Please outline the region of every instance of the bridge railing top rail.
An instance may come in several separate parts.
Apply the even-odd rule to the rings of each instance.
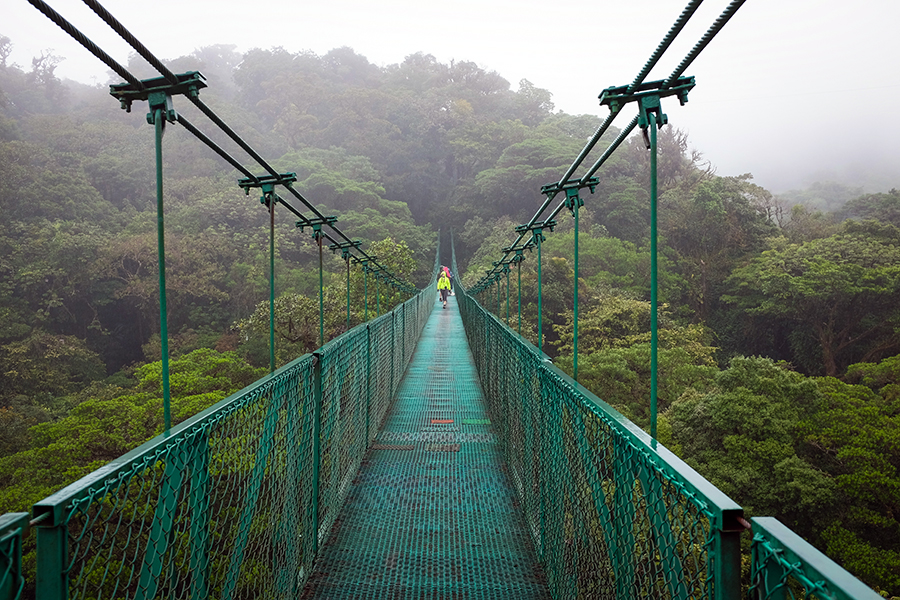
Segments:
[[[314,352],[305,354],[175,426],[167,433],[162,433],[35,504],[32,510],[33,520],[40,520],[42,526],[57,526],[64,523],[73,505],[84,499],[102,495],[103,490],[122,478],[126,478],[146,468],[174,447],[210,428],[244,406],[267,394],[305,364],[314,362],[319,355],[343,343],[348,336],[353,336],[360,327],[377,326],[382,320],[391,319],[392,310],[339,335]],[[416,296],[405,302],[416,302]]]
[[[880,596],[774,517],[756,517],[751,519],[753,535],[751,548],[752,562],[750,597],[763,599],[787,597],[792,583],[804,588],[808,594],[823,600],[878,600]]]

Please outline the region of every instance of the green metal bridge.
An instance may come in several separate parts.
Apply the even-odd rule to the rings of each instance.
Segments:
[[[477,599],[510,598],[711,599],[765,598],[872,599],[880,597],[773,518],[745,519],[740,507],[655,440],[655,418],[647,434],[577,383],[578,212],[582,190],[594,188],[596,171],[636,127],[642,128],[651,154],[652,318],[656,316],[656,130],[667,122],[660,100],[674,96],[683,104],[696,82],[682,73],[745,1],[734,0],[668,78],[648,83],[644,79],[703,0],[692,0],[631,85],[607,88],[599,98],[611,113],[564,176],[541,189],[545,202],[483,278],[469,291],[459,285],[445,310],[435,300],[434,282],[442,256],[438,249],[431,282],[420,291],[393,275],[294,188],[295,174],[277,172],[198,97],[205,84],[200,73],[173,74],[95,0],[83,0],[162,75],[139,81],[41,0],[27,0],[128,82],[110,88],[125,110],[146,100],[156,136],[160,302],[165,433],[34,505],[31,512],[0,515],[0,600],[34,597],[41,599],[241,599],[296,598]],[[163,205],[162,136],[166,123],[179,124],[245,176],[238,183],[244,190],[259,188],[274,229],[275,209],[286,210],[318,240],[320,285],[320,348],[276,370],[273,336],[270,340],[270,375],[191,418],[171,427],[169,405]],[[539,349],[482,306],[496,283],[498,312],[504,275],[509,309],[509,273],[536,248],[540,294],[541,242],[564,208],[575,217],[575,380],[558,369]],[[407,299],[326,343],[322,332],[321,256],[325,241],[347,261],[362,266],[367,292],[371,275],[377,303],[379,281]],[[189,100],[265,171],[256,175],[174,110],[173,97]],[[633,102],[639,113],[583,175],[573,176],[616,116]],[[652,407],[656,397],[656,320],[651,325]],[[270,246],[270,315],[274,318],[274,247]],[[23,546],[36,546],[36,564],[23,565]],[[750,560],[742,559],[741,543],[750,547]]]
[[[555,367],[544,355],[460,288],[443,310],[431,286],[384,315],[355,328],[33,506],[33,512],[2,516],[2,598],[18,598],[24,581],[20,554],[24,535],[37,535],[37,599],[135,598],[479,598],[787,598],[804,588],[817,599],[879,597],[771,517],[744,522],[742,509],[653,439]],[[741,536],[752,542],[752,566],[742,585]]]

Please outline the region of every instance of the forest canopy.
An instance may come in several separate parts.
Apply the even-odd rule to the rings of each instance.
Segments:
[[[669,126],[660,131],[660,440],[755,515],[775,515],[874,587],[900,595],[900,452],[900,366],[900,191],[849,188],[825,181],[778,196],[755,184],[751,175],[720,176],[683,132]],[[153,132],[141,115],[122,112],[106,88],[59,80],[53,71],[59,59],[47,52],[26,68],[0,61],[0,372],[0,511],[25,510],[52,491],[159,433],[161,424]],[[600,117],[556,112],[551,93],[524,79],[513,86],[499,74],[467,61],[442,62],[423,52],[382,68],[346,47],[320,55],[274,48],[240,52],[223,44],[168,61],[173,71],[199,70],[210,83],[201,96],[280,171],[297,173],[297,189],[403,277],[421,286],[428,280],[440,231],[453,232],[462,282],[475,283],[540,203],[539,187],[558,179],[600,124]],[[166,134],[164,155],[169,319],[175,419],[184,419],[258,378],[268,363],[268,214],[256,197],[246,197],[235,182],[240,175],[182,129],[172,126]],[[579,379],[642,427],[649,423],[649,158],[642,140],[633,136],[600,168],[598,187],[584,198],[579,246]],[[278,365],[318,346],[318,253],[313,239],[284,218],[276,223],[276,328]],[[561,368],[571,370],[573,359],[573,220],[564,212],[544,245],[542,325],[545,350]],[[366,319],[364,277],[354,269],[348,288],[340,255],[325,256],[326,336],[345,331],[349,290],[351,327]],[[522,263],[522,334],[537,340],[536,256]],[[190,103],[175,101],[191,121],[203,119]],[[140,76],[153,76],[136,56],[127,66]],[[612,127],[597,145],[602,150],[619,132]],[[401,299],[384,293],[385,309]],[[505,320],[504,308],[485,302]]]

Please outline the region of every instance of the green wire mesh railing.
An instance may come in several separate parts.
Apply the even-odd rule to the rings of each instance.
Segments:
[[[34,506],[38,547],[37,597],[43,600],[70,598],[295,598],[310,573],[322,536],[330,530],[363,457],[382,422],[434,302],[431,286],[393,311],[357,327],[201,413]],[[0,537],[1,598],[16,597],[22,570],[14,559],[21,535]]]
[[[807,598],[815,598],[819,600],[848,600],[855,599],[876,600],[881,597],[824,555],[776,519],[768,517],[752,518],[753,538],[751,548],[752,559],[750,597],[756,600],[781,600]]]
[[[0,599],[19,598],[24,587],[24,578],[22,574],[22,537],[29,524],[29,513],[9,513],[0,516]]]
[[[554,598],[730,598],[729,585],[740,590],[740,556],[741,508],[661,446],[653,447],[647,435],[557,369],[545,357],[461,290],[460,309],[488,403],[491,421],[495,424]]]
[[[460,284],[456,295],[489,410],[554,598],[631,598],[708,599],[742,598],[740,534],[748,527],[740,507],[663,446],[556,367],[547,356],[479,304]],[[761,599],[812,598],[873,600],[879,596],[773,518],[753,518],[752,597]]]

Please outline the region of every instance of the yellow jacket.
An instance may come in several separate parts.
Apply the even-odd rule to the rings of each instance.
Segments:
[[[451,287],[449,278],[447,277],[445,273],[442,273],[438,280],[437,285],[437,290],[445,289],[449,290]]]

